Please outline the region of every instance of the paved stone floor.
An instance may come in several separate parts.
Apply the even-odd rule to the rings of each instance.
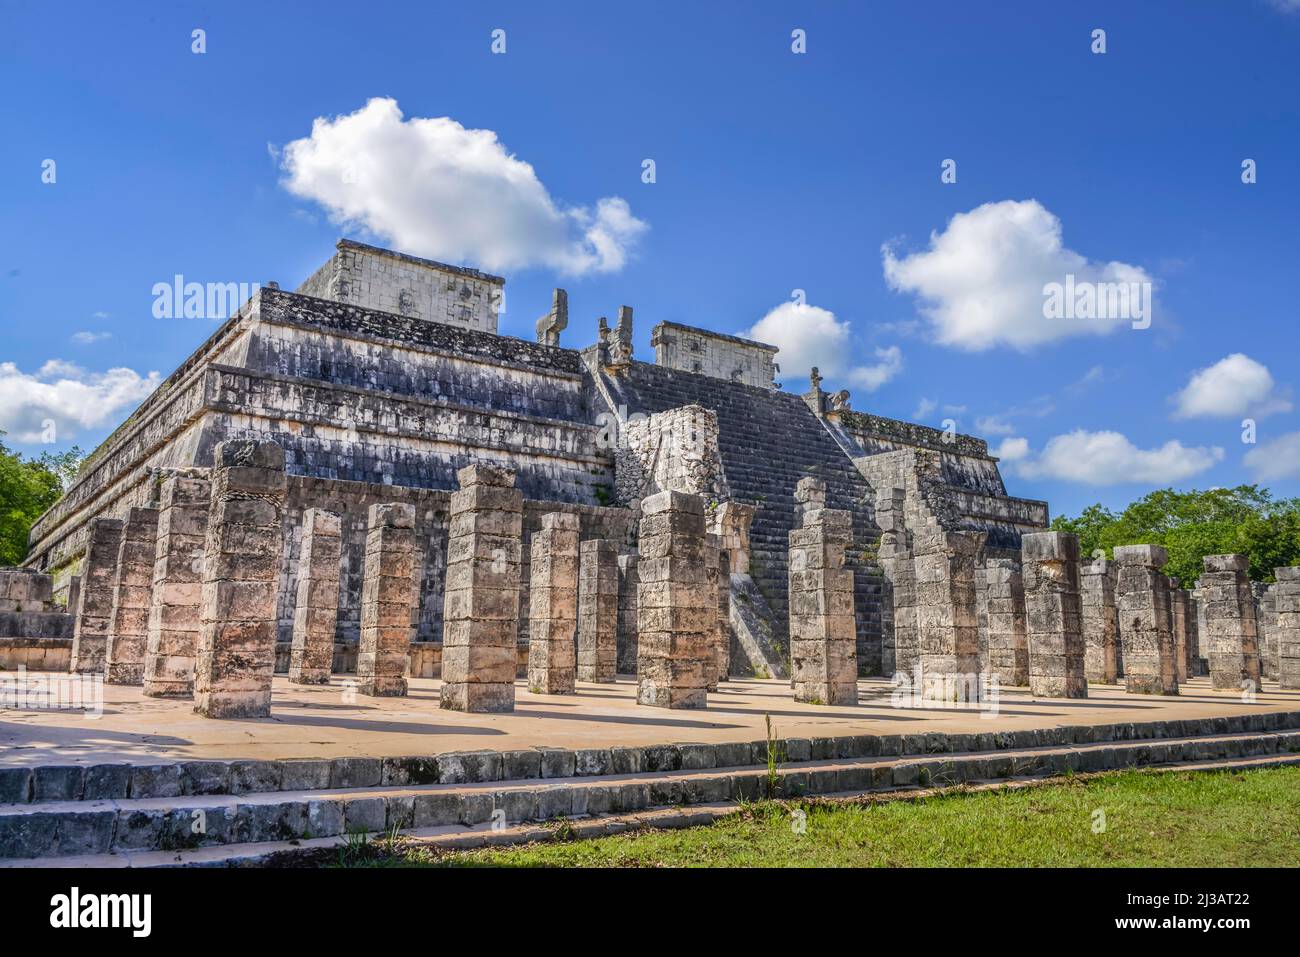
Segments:
[[[136,687],[104,686],[104,713],[95,719],[82,712],[0,709],[0,765],[119,760],[142,762],[175,759],[256,759],[348,756],[408,756],[477,749],[507,750],[537,746],[600,747],[690,742],[752,741],[764,738],[764,715],[770,715],[779,737],[813,737],[868,733],[981,732],[1052,726],[1195,718],[1255,712],[1300,710],[1300,691],[1282,691],[1269,682],[1253,703],[1243,703],[1239,694],[1212,691],[1207,678],[1192,679],[1177,698],[1129,695],[1117,686],[1090,685],[1088,699],[1035,699],[1025,690],[1003,690],[996,715],[965,709],[891,707],[892,684],[883,679],[862,679],[859,707],[827,707],[794,703],[787,682],[735,679],[709,698],[707,711],[671,711],[637,706],[634,680],[622,677],[615,685],[579,683],[576,695],[550,696],[530,694],[522,681],[516,683],[516,711],[511,714],[467,714],[438,708],[438,679],[411,679],[408,698],[368,698],[348,691],[340,675],[329,686],[296,686],[276,676],[271,719],[213,720],[194,715],[192,701],[148,699]]]

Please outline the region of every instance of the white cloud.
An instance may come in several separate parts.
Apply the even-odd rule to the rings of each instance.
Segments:
[[[1005,201],[980,205],[969,212],[955,215],[942,233],[931,233],[929,249],[898,258],[889,244],[881,248],[885,279],[893,290],[916,294],[922,300],[921,313],[928,319],[932,335],[939,344],[977,352],[1002,345],[1024,350],[1071,335],[1108,333],[1132,325],[1129,319],[1049,319],[1044,316],[1044,285],[1065,282],[1066,275],[1073,275],[1076,282],[1153,282],[1142,268],[1119,262],[1094,262],[1063,246],[1061,221],[1035,200]]]
[[[841,384],[874,391],[895,377],[903,369],[902,351],[896,346],[874,348],[874,364],[853,365],[850,341],[851,327],[847,321],[838,321],[831,310],[791,301],[782,303],[771,310],[750,329],[740,335],[777,346],[780,350],[776,359],[781,369],[780,378],[785,384],[804,380],[815,365],[826,380],[825,389],[835,392]]]
[[[50,360],[35,373],[23,373],[14,363],[0,363],[0,430],[7,432],[12,440],[21,443],[42,442],[48,420],[54,423],[59,442],[81,431],[111,424],[119,417],[119,413],[138,404],[156,389],[161,380],[159,372],[150,372],[145,378],[128,368],[114,368],[102,373],[89,372],[74,364],[59,360]]]
[[[912,415],[912,420],[921,421],[925,419],[938,408],[938,401],[933,399],[922,397]]]
[[[1037,457],[1024,457],[1018,467],[1018,474],[1029,479],[1046,478],[1100,486],[1132,483],[1167,484],[1181,481],[1208,469],[1225,457],[1221,447],[1188,447],[1173,439],[1156,448],[1140,449],[1121,433],[1110,431],[1093,432],[1077,430],[1051,439]]]
[[[510,154],[492,130],[467,129],[450,117],[404,119],[395,99],[376,97],[352,114],[314,120],[311,136],[288,143],[280,153],[285,187],[294,195],[320,203],[336,223],[363,228],[408,253],[470,264],[497,271],[541,265],[571,275],[621,270],[647,224],[633,216],[625,199],[604,197],[591,206],[562,206],[552,198],[531,165]]]
[[[977,417],[975,424],[977,431],[982,435],[1008,435],[1015,431],[1015,427],[1000,415],[990,415],[988,416]]]
[[[1243,354],[1234,353],[1205,368],[1195,371],[1184,389],[1170,399],[1176,404],[1175,418],[1214,417],[1233,417],[1250,413],[1257,417],[1291,410],[1289,396],[1279,392],[1267,367]]]
[[[1002,440],[992,455],[1006,462],[1016,462],[1022,460],[1028,456],[1030,450],[1028,440],[1022,437],[1009,437]]]
[[[110,338],[112,334],[108,332],[79,331],[73,334],[71,338],[75,343],[86,345],[92,344],[98,341]]]
[[[1243,457],[1243,462],[1252,472],[1255,478],[1260,481],[1273,481],[1285,479],[1300,479],[1300,431],[1284,434],[1270,441],[1250,449]]]

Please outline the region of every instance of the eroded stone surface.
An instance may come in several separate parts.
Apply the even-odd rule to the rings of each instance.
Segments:
[[[198,651],[202,599],[203,555],[211,497],[211,487],[207,478],[183,475],[170,475],[161,484],[159,496],[159,511],[143,681],[144,693],[152,697],[189,697],[193,691],[195,664]]]
[[[1203,560],[1204,570],[1200,582],[1205,611],[1206,632],[1202,637],[1208,653],[1211,682],[1214,688],[1256,691],[1261,687],[1262,678],[1259,652],[1255,602],[1248,576],[1248,556],[1237,554],[1204,556]]]
[[[1164,547],[1151,545],[1128,545],[1114,548],[1114,558],[1119,567],[1116,590],[1126,689],[1130,693],[1174,695],[1178,693],[1178,686],[1167,579],[1160,571],[1168,560]]]
[[[577,680],[592,682],[613,682],[616,678],[618,663],[619,570],[617,544],[608,540],[593,539],[581,542],[578,593],[577,649]]]
[[[542,529],[532,536],[530,562],[530,638],[528,656],[528,681],[530,691],[543,694],[573,694],[582,658],[575,636],[579,625],[579,594],[580,580],[579,525],[575,517],[561,513],[550,513],[543,517]],[[582,556],[587,555],[587,546],[596,542],[584,542]]]
[[[288,680],[297,684],[327,684],[331,675],[339,604],[341,540],[341,524],[339,516],[323,509],[307,509],[303,519],[303,534],[298,570],[298,584]]]
[[[363,588],[361,637],[358,655],[357,677],[360,693],[373,696],[404,696],[407,692],[407,668],[416,607],[414,509],[405,503],[372,505],[369,516],[366,552],[366,576]]]
[[[1072,698],[1087,698],[1087,680],[1085,676],[1085,651],[1081,617],[1079,587],[1079,544],[1077,535],[1058,532],[1039,532],[1025,535],[1022,540],[1023,569],[1029,654],[1029,686],[1032,694],[1045,697]]]

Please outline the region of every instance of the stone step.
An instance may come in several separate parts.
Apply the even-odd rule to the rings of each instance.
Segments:
[[[548,747],[501,751],[487,749],[412,756],[258,760],[178,760],[156,763],[126,763],[0,765],[0,809],[19,805],[187,797],[436,784],[473,784],[666,771],[738,768],[766,763],[768,740],[746,742],[682,742],[629,747],[575,749]],[[826,759],[986,752],[1138,740],[1153,740],[1300,730],[1300,711],[1271,711],[1230,716],[967,733],[867,734],[775,739],[787,763]]]
[[[448,789],[388,789],[381,795],[363,791],[351,801],[384,803],[385,823],[371,810],[355,831],[372,839],[386,832],[414,843],[448,850],[553,839],[562,820],[572,838],[589,838],[643,828],[685,827],[707,824],[763,797],[852,799],[869,794],[904,799],[930,795],[959,784],[975,789],[1034,786],[1066,773],[1086,774],[1141,766],[1162,771],[1197,770],[1244,770],[1300,764],[1300,734],[1277,733],[1161,742],[1141,741],[1108,747],[1103,745],[1009,753],[992,759],[963,754],[914,760],[865,759],[815,763],[801,770],[777,769],[775,794],[768,794],[770,776],[764,768],[742,769],[732,774],[671,772],[600,782],[576,779],[490,793],[501,814],[482,816],[488,797],[483,786]],[[51,844],[35,850],[39,856],[0,859],[0,867],[59,867],[278,866],[328,862],[346,846],[349,831],[314,836],[305,830],[303,836],[215,842],[200,847],[115,845],[106,852],[48,854]],[[293,819],[300,796],[287,796],[242,812],[235,818],[264,823],[280,815]],[[178,816],[182,824],[195,809],[178,806],[160,813]],[[269,836],[251,827],[241,837]],[[420,823],[422,816],[447,823]],[[457,801],[462,809],[459,820],[453,815]]]

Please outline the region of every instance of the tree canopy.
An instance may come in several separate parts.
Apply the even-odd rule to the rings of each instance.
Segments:
[[[27,555],[29,531],[36,519],[59,499],[74,476],[82,458],[77,448],[58,454],[46,453],[36,459],[25,459],[18,453],[12,452],[0,440],[0,567],[16,565]]]
[[[1099,548],[1112,558],[1115,545],[1154,544],[1166,547],[1170,559],[1164,573],[1177,578],[1188,588],[1203,572],[1202,557],[1213,554],[1239,553],[1249,555],[1252,580],[1273,582],[1275,568],[1300,564],[1300,498],[1274,500],[1270,492],[1253,484],[1234,487],[1180,492],[1170,489],[1155,490],[1117,514],[1097,503],[1086,508],[1078,517],[1056,517],[1051,529],[1079,534],[1082,555],[1090,556]]]

